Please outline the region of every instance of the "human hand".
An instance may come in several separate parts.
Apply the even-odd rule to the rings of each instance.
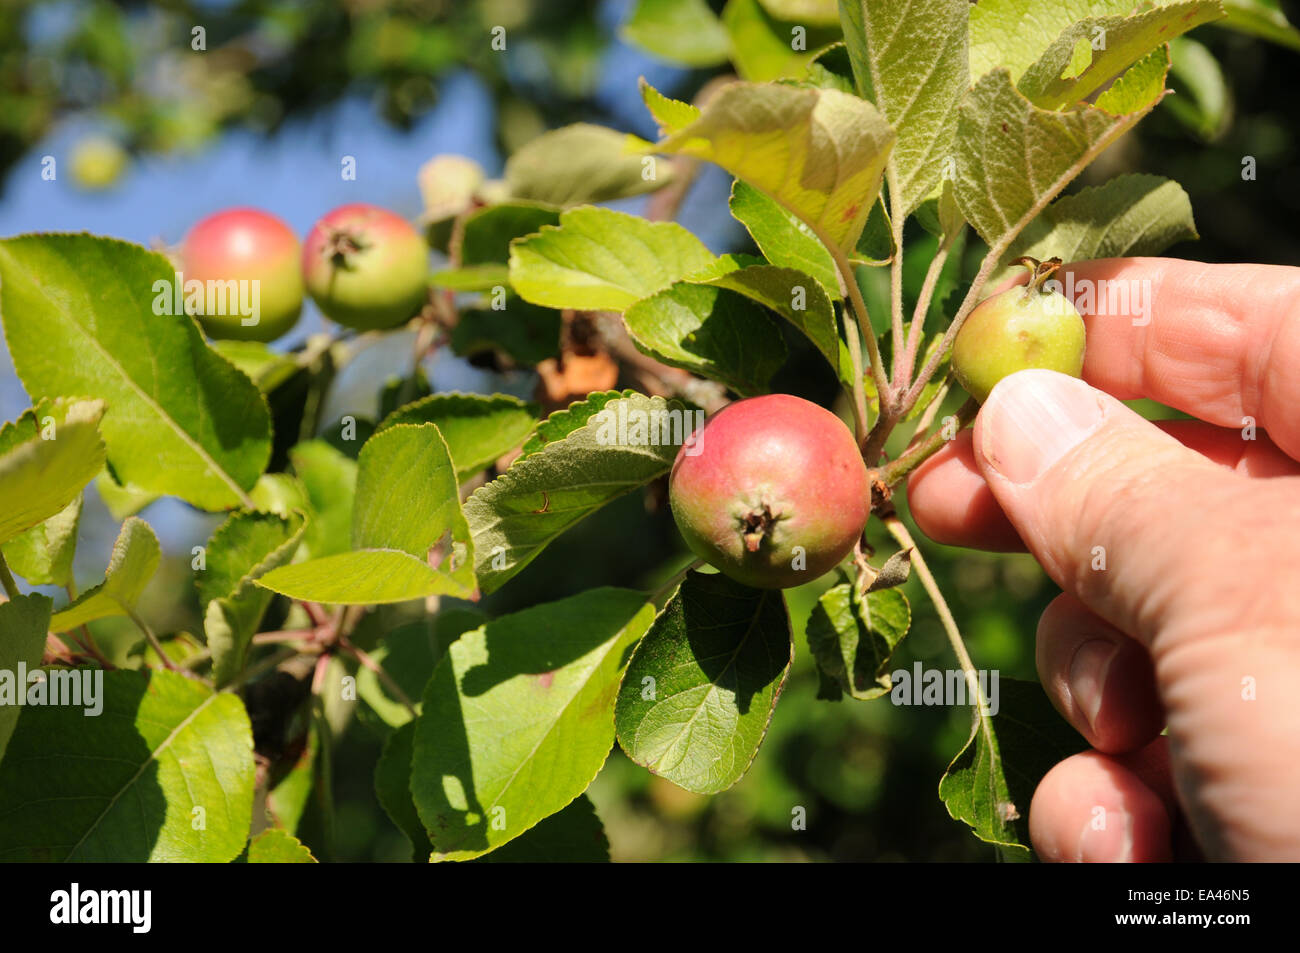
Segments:
[[[908,500],[919,527],[937,541],[994,550],[1029,549],[1064,592],[1045,611],[1038,625],[1036,659],[1041,680],[1053,703],[1095,749],[1064,760],[1043,777],[1028,816],[1031,838],[1040,856],[1048,860],[1151,861],[1201,854],[1210,859],[1300,861],[1300,562],[1300,267],[1204,264],[1168,259],[1108,259],[1068,267],[1078,281],[1150,281],[1150,324],[1134,324],[1133,315],[1089,315],[1083,382],[1048,371],[1022,371],[997,384],[974,425],[916,470],[909,481]],[[1150,423],[1119,401],[1147,396],[1199,419]],[[1248,440],[1247,417],[1259,428]]]

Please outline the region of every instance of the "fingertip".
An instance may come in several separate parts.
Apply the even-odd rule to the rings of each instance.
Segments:
[[[1158,736],[1166,719],[1157,692],[1153,665],[1146,649],[1086,608],[1069,594],[1062,594],[1051,602],[1039,620],[1036,643],[1036,661],[1040,680],[1056,708],[1097,750],[1110,753],[1135,751]]]
[[[920,465],[907,482],[907,501],[914,520],[925,535],[940,543],[1000,552],[1023,552],[1025,547],[1018,534],[1002,511],[975,462],[971,431],[964,430],[940,450]]]
[[[1131,771],[1105,754],[1090,751],[1069,757],[1052,768],[1040,782],[1031,802],[1029,821],[1030,839],[1041,860],[1052,862],[1166,862],[1172,860],[1170,816],[1162,799]]]

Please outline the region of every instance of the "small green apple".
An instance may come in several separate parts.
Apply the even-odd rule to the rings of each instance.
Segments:
[[[979,304],[968,316],[957,335],[953,347],[951,366],[958,381],[973,398],[982,403],[1000,380],[1018,371],[1031,368],[1048,369],[1076,377],[1081,377],[1086,342],[1084,322],[1072,303],[1059,292],[1043,289],[1043,284],[1061,265],[1060,259],[1049,259],[1046,263],[1023,257],[1016,262],[1032,267],[1034,273],[1028,285],[1015,287],[992,296]]]

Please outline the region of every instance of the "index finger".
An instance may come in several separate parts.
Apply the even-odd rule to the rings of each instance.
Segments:
[[[1300,455],[1300,338],[1300,267],[1246,264],[1208,264],[1167,258],[1117,258],[1077,262],[1058,272],[1062,291],[1074,301],[1088,327],[1083,379],[1120,399],[1150,398],[1222,427],[1242,428],[1249,417],[1295,460]]]

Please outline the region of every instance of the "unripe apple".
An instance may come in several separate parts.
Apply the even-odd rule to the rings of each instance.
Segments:
[[[359,330],[377,330],[395,327],[416,315],[426,299],[429,249],[422,237],[406,220],[384,209],[364,203],[353,203],[336,208],[320,219],[308,235],[302,254],[302,273],[308,291],[325,315],[341,325]]]
[[[848,557],[862,532],[871,509],[867,469],[852,434],[840,419],[820,406],[794,396],[777,394],[736,401],[712,416],[680,448],[670,475],[670,502],[676,523],[692,552],[733,579],[759,588],[787,588],[814,580]]]
[[[209,310],[206,293],[194,296],[195,315],[211,338],[269,342],[288,332],[297,322],[303,299],[303,287],[298,265],[300,246],[295,234],[280,218],[254,208],[232,208],[213,214],[194,225],[184,240],[180,253],[182,275],[187,286],[192,280],[224,289]],[[256,315],[247,312],[243,306],[256,301]],[[256,317],[255,324],[243,323]]]
[[[1017,260],[1034,268],[1029,285],[1009,289],[986,299],[969,314],[957,335],[953,347],[951,365],[958,382],[978,402],[984,402],[995,385],[1003,378],[1023,369],[1049,369],[1076,377],[1081,376],[1085,349],[1085,326],[1079,313],[1065,295],[1042,288],[1043,283],[1061,264],[1060,259],[1051,259],[1046,262],[1026,258]]]
[[[70,165],[74,183],[81,188],[90,191],[99,191],[109,189],[117,183],[130,161],[128,153],[116,140],[105,136],[93,135],[80,139],[73,148]]]

